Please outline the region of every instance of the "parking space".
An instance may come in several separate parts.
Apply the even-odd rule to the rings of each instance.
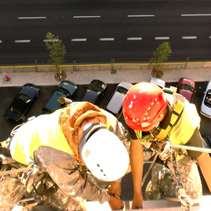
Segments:
[[[7,109],[10,105],[17,94],[20,91],[21,87],[1,87],[0,90],[1,95],[2,99],[0,102],[0,108],[1,106],[0,113],[0,120],[1,130],[0,141],[5,140],[8,136],[13,127],[14,127],[18,124],[17,123],[11,122],[5,119],[5,114]],[[26,121],[29,117],[33,116],[37,116],[41,114],[42,114],[42,109],[45,104],[47,101],[51,96],[55,90],[56,86],[41,86],[40,89],[40,94],[38,98],[27,113],[26,116]],[[108,84],[105,94],[101,99],[98,104],[100,108],[105,108],[106,105],[114,91],[116,87],[116,84]],[[78,85],[78,88],[75,94],[72,99],[74,100],[72,101],[77,101],[81,100],[86,90],[87,86],[85,85]]]

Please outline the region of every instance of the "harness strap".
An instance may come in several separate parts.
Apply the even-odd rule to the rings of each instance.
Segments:
[[[173,112],[172,112],[170,121],[166,129],[160,129],[159,133],[154,137],[159,140],[164,140],[173,126],[174,126],[180,117],[182,113],[184,108],[184,104],[180,101],[178,100],[175,104],[173,110]]]

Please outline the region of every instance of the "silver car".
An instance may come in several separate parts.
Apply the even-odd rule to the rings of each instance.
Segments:
[[[201,105],[201,108],[200,113],[204,116],[208,118],[211,118],[211,82],[210,80],[207,84],[204,94]]]
[[[125,96],[127,92],[127,91],[134,85],[130,83],[125,81],[123,81],[118,84],[114,93],[111,98],[106,107],[106,111],[107,110],[113,114],[118,118],[120,118],[122,114],[122,107]]]

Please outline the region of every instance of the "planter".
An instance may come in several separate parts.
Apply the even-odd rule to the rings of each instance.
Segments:
[[[58,71],[57,71],[54,76],[55,80],[60,81],[65,80],[67,76],[65,71],[62,69]]]
[[[162,69],[154,68],[153,68],[151,72],[152,77],[157,78],[162,78],[164,74]]]

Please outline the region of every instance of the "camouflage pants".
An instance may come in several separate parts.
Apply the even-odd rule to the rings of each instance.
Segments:
[[[178,197],[177,196],[175,177],[175,175],[169,170],[173,168],[173,164],[169,163],[168,168],[163,165],[159,164],[155,164],[151,172],[151,180],[148,184],[145,191],[145,199],[159,199],[163,193],[164,194],[170,196]],[[192,199],[200,199],[202,195],[202,186],[200,177],[198,169],[196,162],[192,160],[189,156],[182,156],[182,158],[177,161],[179,173],[180,173],[181,183],[182,183],[187,195]]]
[[[29,196],[24,185],[22,184],[20,179],[15,177],[5,176],[0,179],[0,210],[3,211],[11,211],[13,207],[17,205],[20,200],[25,196]],[[66,195],[59,189],[57,191],[49,195],[44,199],[43,204],[47,206],[47,207],[51,207],[53,210],[60,211],[85,211],[86,207],[85,200],[75,197],[70,197]]]

